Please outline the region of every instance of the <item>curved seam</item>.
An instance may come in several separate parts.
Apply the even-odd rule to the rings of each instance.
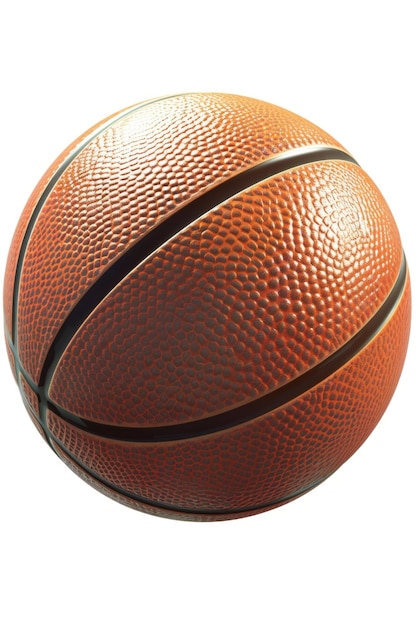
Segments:
[[[68,154],[52,176],[39,198],[33,210],[29,220],[22,240],[16,265],[14,284],[13,288],[12,311],[12,338],[13,344],[17,345],[18,332],[17,317],[18,300],[20,284],[20,279],[27,247],[32,233],[40,213],[48,197],[63,174],[80,153],[89,145],[91,141],[101,134],[105,130],[109,128],[114,124],[130,114],[147,106],[177,96],[173,95],[142,102],[122,111],[115,115],[109,120],[90,133]]]
[[[151,443],[196,438],[223,431],[263,416],[278,409],[319,384],[346,364],[368,345],[390,318],[401,298],[405,288],[408,272],[404,254],[400,270],[392,290],[382,305],[369,321],[347,342],[332,354],[310,369],[281,387],[241,405],[214,415],[190,422],[164,426],[136,427],[109,425],[99,423],[79,417],[49,402],[47,407],[59,417],[73,426],[97,436],[120,441],[142,443]]]
[[[356,161],[348,154],[336,148],[324,146],[309,146],[302,149],[296,149],[277,155],[228,178],[172,213],[141,237],[106,269],[90,287],[73,308],[59,329],[46,356],[38,384],[48,390],[54,373],[60,359],[69,343],[86,319],[111,291],[136,267],[173,237],[205,214],[256,184],[295,168],[326,160],[348,161],[357,165]]]
[[[288,496],[254,506],[231,509],[215,509],[211,510],[199,509],[190,509],[186,507],[174,507],[168,504],[157,502],[133,493],[115,485],[98,474],[71,454],[68,450],[55,436],[51,434],[53,441],[71,461],[91,478],[95,480],[108,489],[122,496],[133,500],[145,506],[153,507],[168,511],[174,514],[182,514],[208,516],[222,516],[235,515],[249,513],[268,508],[273,508],[299,497],[308,492],[329,478],[333,472],[326,476],[293,493]]]

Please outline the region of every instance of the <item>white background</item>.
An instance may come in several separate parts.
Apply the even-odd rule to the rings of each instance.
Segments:
[[[414,331],[402,379],[384,418],[364,446],[327,482],[295,502],[265,514],[232,522],[201,524],[168,521],[132,511],[100,495],[74,476],[45,445],[27,416],[12,377],[4,349],[1,353],[1,446],[0,621],[6,625],[43,624],[250,625],[417,625],[416,473],[416,387],[417,343]],[[396,217],[415,282],[417,274],[416,231],[416,36],[412,1],[300,1],[295,2],[226,0],[205,2],[167,1],[34,2],[4,2],[0,13],[1,77],[1,272],[13,230],[28,196],[46,168],[68,143],[100,119],[126,106],[148,98],[186,91],[224,91],[260,98],[293,110],[324,128],[350,150],[382,190]]]

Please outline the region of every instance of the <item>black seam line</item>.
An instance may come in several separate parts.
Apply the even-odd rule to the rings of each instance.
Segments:
[[[20,361],[18,351],[11,338],[8,328],[4,324],[4,331],[5,339],[14,358],[15,362],[15,369],[17,375],[21,374],[25,380],[35,393],[41,394],[42,392],[38,385],[32,380],[31,376],[25,369],[22,365]]]
[[[40,385],[48,389],[55,369],[65,349],[79,328],[96,307],[130,272],[171,238],[206,213],[257,183],[294,168],[320,161],[331,160],[342,160],[358,164],[350,155],[338,149],[325,146],[310,146],[306,148],[293,150],[273,157],[231,177],[190,202],[158,224],[134,244],[101,275],[74,307],[58,332],[46,357],[40,379]]]
[[[385,301],[374,316],[345,344],[331,355],[309,370],[281,387],[242,405],[196,421],[165,426],[147,427],[131,427],[106,425],[83,419],[49,403],[49,408],[65,421],[90,434],[110,439],[128,442],[149,443],[180,440],[200,437],[219,432],[253,420],[276,410],[315,387],[341,368],[367,346],[389,320],[402,296],[407,280],[407,264],[404,254],[400,270],[394,286]]]
[[[28,223],[21,245],[17,262],[13,294],[12,317],[12,339],[15,346],[17,342],[17,306],[20,283],[20,278],[28,243],[40,212],[46,201],[59,179],[74,160],[88,145],[94,139],[104,131],[125,117],[151,104],[175,97],[177,97],[173,95],[146,101],[133,106],[117,114],[83,139],[81,143],[73,149],[57,169],[42,193],[33,211]]]
[[[321,484],[331,476],[333,472],[321,479],[315,481],[306,487],[300,489],[285,497],[248,507],[244,507],[231,509],[215,509],[211,510],[203,509],[192,509],[184,507],[177,507],[151,500],[128,491],[108,481],[84,464],[76,457],[72,455],[62,443],[55,436],[51,435],[54,442],[72,462],[89,476],[107,488],[122,496],[126,497],[141,504],[170,512],[174,515],[179,514],[199,515],[208,517],[213,516],[224,516],[254,512],[282,505],[289,501],[302,496]]]

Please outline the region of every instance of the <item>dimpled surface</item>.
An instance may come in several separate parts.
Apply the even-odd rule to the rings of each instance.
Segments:
[[[16,329],[13,329],[13,294],[19,255],[21,251],[24,238],[28,230],[28,226],[35,213],[39,201],[51,180],[65,161],[76,151],[77,147],[106,122],[114,117],[114,114],[110,117],[97,124],[84,133],[67,147],[51,165],[47,170],[38,183],[29,198],[18,222],[10,247],[7,260],[3,288],[3,300],[5,325],[10,337]]]
[[[19,355],[22,364],[35,381],[39,380],[41,369],[51,342],[76,302],[111,263],[161,219],[174,212],[193,197],[232,175],[273,155],[292,148],[316,144],[339,145],[320,129],[292,113],[256,100],[216,94],[190,94],[146,103],[109,125],[88,143],[66,168],[48,196],[36,221],[26,252],[20,279],[18,310]]]
[[[311,123],[278,107],[249,98],[220,94],[188,94],[147,101],[111,116],[82,135],[53,163],[32,194],[18,224],[8,257],[4,287],[5,334],[10,362],[31,420],[62,460],[87,482],[117,501],[141,511],[184,520],[229,519],[263,511],[296,498],[324,480],[356,451],[381,417],[395,389],[405,356],[410,322],[410,288],[400,238],[390,211],[376,186],[335,140]],[[322,149],[316,162],[309,147]]]
[[[51,398],[60,406],[83,417],[105,423],[151,426],[194,420],[262,395],[292,380],[343,345],[371,318],[386,298],[398,273],[402,252],[395,223],[379,192],[359,167],[347,162],[323,162],[297,168],[265,181],[214,210],[167,243],[118,285],[83,325],[58,365],[50,390]],[[67,384],[70,379],[78,392]]]
[[[92,473],[91,484],[108,492],[111,485],[115,487],[115,497],[129,505],[129,494],[143,499],[143,511],[154,512],[152,505],[165,507],[176,517],[175,509],[185,509],[184,513],[213,516],[218,519],[253,513],[302,493],[326,478],[351,456],[371,432],[383,413],[391,397],[400,374],[407,345],[407,329],[410,312],[410,288],[407,280],[404,296],[383,329],[360,353],[327,379],[286,406],[240,426],[197,438],[180,441],[151,443],[115,442],[86,433],[66,423],[50,411],[48,417],[49,428],[60,445],[54,444],[61,455],[63,451],[70,466],[83,474],[83,467]],[[101,476],[107,484],[100,486],[96,478]],[[74,456],[82,465],[78,469]]]

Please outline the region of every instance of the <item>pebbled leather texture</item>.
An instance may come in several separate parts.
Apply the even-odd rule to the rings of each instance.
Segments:
[[[288,405],[242,425],[205,436],[187,440],[151,443],[116,442],[83,432],[49,412],[48,425],[56,440],[92,473],[94,487],[101,489],[93,475],[98,475],[120,490],[107,494],[129,503],[128,493],[139,499],[138,507],[149,513],[159,503],[167,515],[180,518],[193,513],[201,519],[229,519],[255,513],[268,507],[268,503],[283,503],[327,478],[351,456],[370,434],[388,405],[399,377],[407,345],[407,335],[404,331],[408,324],[410,301],[409,282],[400,304],[382,332],[351,361],[320,384]],[[59,443],[54,443],[55,450],[62,456]],[[67,457],[67,463],[74,465],[73,461]],[[108,485],[101,488],[109,493]]]
[[[139,107],[106,128],[88,143],[62,174],[49,195],[36,221],[26,252],[20,280],[18,312],[20,361],[35,381],[39,380],[42,365],[51,341],[77,300],[112,262],[159,221],[222,180],[275,154],[297,147],[324,143],[339,147],[325,133],[291,113],[255,100],[241,99],[238,107],[233,96],[191,94],[162,100]],[[39,198],[35,194],[25,212],[25,222]],[[20,224],[16,237],[21,241],[23,228]]]
[[[325,162],[299,168],[260,184],[217,208],[172,239],[136,269],[94,311],[71,342],[54,375],[50,392],[53,402],[88,419],[123,425],[162,425],[204,418],[219,409],[245,402],[289,382],[337,350],[361,328],[381,306],[392,287],[402,256],[393,220],[380,201],[374,187],[358,167],[346,162]],[[77,394],[66,384],[73,380]]]
[[[4,285],[5,328],[10,362],[30,416],[60,457],[83,478],[109,496],[138,510],[181,519],[230,519],[265,510],[293,499],[331,475],[364,442],[383,414],[399,378],[406,351],[410,319],[409,274],[390,315],[336,371],[329,369],[324,379],[280,406],[279,392],[339,352],[378,314],[397,283],[403,260],[402,244],[393,216],[377,187],[337,141],[308,121],[288,111],[254,99],[222,94],[184,94],[142,103],[111,116],[82,135],[52,165],[33,192],[19,222],[9,253]],[[133,249],[140,251],[150,233],[161,232],[189,207],[223,184],[274,158],[291,153],[305,155],[305,162],[276,173],[233,193],[163,238],[118,280],[119,265]],[[238,424],[221,423],[216,432],[193,431],[194,423],[240,408],[244,414],[250,403],[276,391],[277,408]],[[91,292],[114,271],[112,287],[79,318],[73,312],[88,304]],[[309,163],[309,148],[342,150],[342,158],[325,157]],[[163,441],[164,428],[188,427],[186,438],[172,429],[169,441]],[[140,434],[150,428],[162,434],[146,441]]]

